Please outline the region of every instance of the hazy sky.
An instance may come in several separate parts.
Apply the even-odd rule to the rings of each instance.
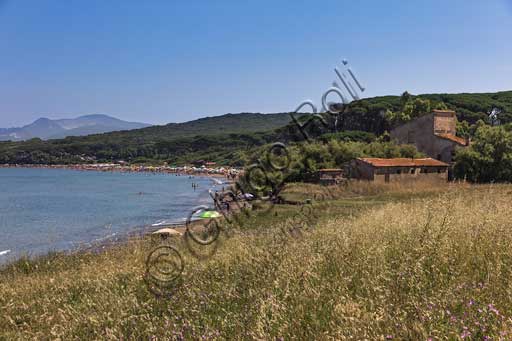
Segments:
[[[486,92],[512,89],[512,0],[472,0],[278,1],[204,1],[57,0],[0,0],[0,127],[20,126],[42,116],[53,118],[72,117],[85,114],[106,113],[126,120],[156,123],[180,122],[209,115],[242,112],[280,112],[294,110],[298,103],[309,98],[317,102],[335,78],[333,68],[346,58],[367,90],[363,96],[399,94],[405,90],[414,93],[450,92]]]

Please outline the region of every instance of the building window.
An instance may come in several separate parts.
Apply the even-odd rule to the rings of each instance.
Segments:
[[[409,144],[414,144],[415,142],[415,132],[414,130],[409,132],[408,131],[407,142]]]

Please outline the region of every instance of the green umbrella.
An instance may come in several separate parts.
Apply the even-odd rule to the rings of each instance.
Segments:
[[[198,216],[201,218],[216,218],[221,217],[221,214],[216,211],[204,211]]]

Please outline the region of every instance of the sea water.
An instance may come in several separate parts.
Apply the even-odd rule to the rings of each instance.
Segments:
[[[32,256],[53,251],[73,250],[78,247],[148,228],[174,222],[183,222],[196,205],[211,205],[212,201],[207,190],[223,185],[204,177],[177,176],[173,174],[133,173],[81,171],[58,169],[46,169],[2,168],[0,172],[0,264],[24,255]],[[199,184],[195,190],[192,183]]]

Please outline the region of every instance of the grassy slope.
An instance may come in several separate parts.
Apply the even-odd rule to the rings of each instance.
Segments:
[[[57,337],[65,339],[117,338],[180,337],[190,338],[269,339],[276,337],[304,339],[351,338],[383,339],[388,335],[400,339],[456,338],[469,331],[472,339],[487,336],[511,337],[506,332],[512,330],[512,250],[510,185],[495,186],[467,187],[453,186],[448,190],[429,187],[420,190],[400,187],[383,192],[381,188],[370,186],[339,190],[335,197],[318,203],[307,219],[292,218],[297,207],[280,205],[270,214],[245,219],[242,229],[228,238],[223,237],[215,255],[203,260],[196,259],[180,240],[175,241],[185,260],[186,266],[182,283],[171,298],[157,298],[148,292],[142,279],[145,257],[158,242],[147,239],[131,241],[128,245],[111,248],[101,254],[53,255],[36,262],[20,262],[0,272],[0,336],[7,339]],[[297,187],[287,190],[293,198],[326,197],[316,186]],[[307,220],[306,229],[283,235],[280,229],[295,226]],[[202,255],[212,251],[207,247],[196,247],[192,250]]]

